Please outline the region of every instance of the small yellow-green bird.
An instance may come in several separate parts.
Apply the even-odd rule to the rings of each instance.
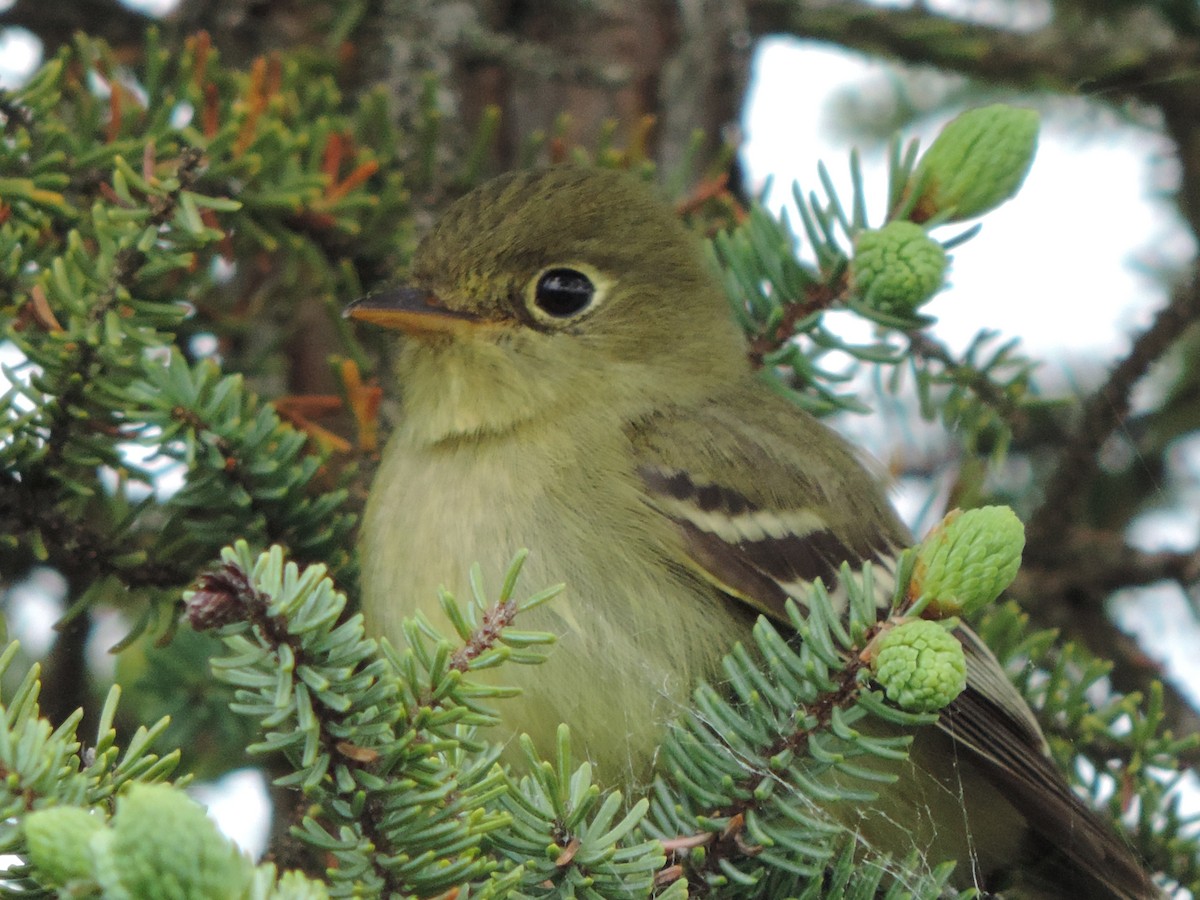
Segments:
[[[522,576],[528,584],[567,583],[565,595],[530,612],[522,627],[554,632],[558,640],[545,664],[503,671],[524,693],[502,707],[510,733],[525,732],[547,753],[560,721],[608,782],[644,785],[665,730],[700,679],[720,679],[720,660],[762,614],[781,620],[784,600],[818,577],[832,584],[840,562],[881,564],[910,540],[877,484],[839,437],[763,384],[748,362],[746,345],[698,242],[648,186],[621,172],[556,166],[497,178],[455,202],[418,247],[406,287],[358,300],[347,315],[404,333],[394,364],[403,417],[386,447],[362,523],[361,546],[364,611],[374,631],[401,642],[401,621],[419,610],[438,621],[438,585],[463,593],[470,565],[501,573],[518,548],[532,548]],[[918,732],[906,770],[874,808],[848,817],[868,842],[899,855],[918,847],[930,862],[958,859],[958,884],[1027,897],[1146,898],[1160,895],[1112,830],[1076,799],[1050,761],[1034,716],[979,639],[963,628],[969,686],[934,726]]]

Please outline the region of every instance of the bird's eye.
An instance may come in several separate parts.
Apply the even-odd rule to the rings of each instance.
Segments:
[[[554,318],[565,319],[576,315],[584,310],[591,304],[596,292],[595,286],[590,278],[578,270],[570,268],[552,268],[543,273],[538,280],[534,292],[534,302],[541,311]]]

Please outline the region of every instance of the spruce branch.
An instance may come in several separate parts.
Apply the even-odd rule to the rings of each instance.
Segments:
[[[563,724],[558,731],[555,758],[551,761],[541,760],[527,736],[520,739],[527,774],[520,777],[509,774],[506,779],[507,791],[499,796],[499,806],[511,814],[510,825],[491,833],[489,844],[521,866],[524,889],[536,896],[583,896],[597,899],[648,896],[665,859],[660,842],[643,838],[638,832],[649,806],[648,800],[640,799],[625,811],[620,791],[604,791],[592,781],[590,763],[577,764],[571,755],[569,729]]]
[[[391,726],[402,717],[402,710],[392,702],[397,690],[381,661],[364,662],[375,647],[361,635],[361,621],[357,616],[331,634],[346,602],[343,596],[334,594],[322,566],[311,567],[302,575],[294,563],[284,567],[280,548],[256,558],[245,543],[224,553],[222,567],[204,576],[187,598],[188,621],[196,628],[217,627],[235,656],[213,661],[215,674],[236,686],[234,712],[263,718],[264,740],[250,748],[252,752],[286,752],[297,769],[285,782],[311,793],[329,778],[330,767],[337,766],[353,779],[352,773],[380,759],[383,749],[364,745],[368,735],[394,742]],[[380,832],[378,805],[364,804],[359,818],[348,822],[343,807],[331,804],[327,814],[334,816],[336,835],[307,816],[297,830],[301,836],[358,863],[350,873],[353,883],[381,892],[401,892],[401,887],[367,850],[389,846]],[[312,629],[322,628],[318,643]]]
[[[282,429],[263,405],[234,384],[196,375],[170,411],[155,402],[157,385],[172,390],[156,360],[196,356],[193,336],[235,332],[248,290],[259,304],[299,280],[332,296],[334,283],[357,283],[356,271],[387,267],[408,233],[394,225],[406,195],[378,185],[396,186],[399,175],[379,175],[382,150],[366,150],[361,135],[369,131],[382,149],[390,140],[379,105],[346,114],[329,79],[265,61],[249,76],[219,66],[208,42],[195,38],[173,55],[151,31],[141,63],[124,69],[102,43],[81,38],[46,63],[21,90],[3,95],[6,134],[0,188],[0,278],[10,290],[0,308],[4,338],[24,356],[4,373],[11,386],[0,397],[0,426],[6,433],[0,509],[6,575],[17,576],[36,561],[49,563],[68,575],[76,615],[101,592],[87,586],[121,584],[143,611],[134,635],[161,616],[162,588],[180,587],[233,534],[286,543],[303,558],[325,558],[348,578],[346,493],[327,456],[308,453],[303,435]],[[191,469],[182,497],[145,496],[156,481],[155,467],[134,460],[131,441],[159,451],[156,462],[178,453]],[[265,273],[264,256],[285,246],[290,251],[269,277],[270,291],[221,271]],[[249,373],[268,371],[281,354],[253,352]],[[232,363],[239,353],[228,343],[218,353]],[[244,100],[256,111],[253,123],[242,113]],[[212,399],[216,410],[188,405]],[[206,513],[219,509],[220,530]],[[339,338],[360,356],[343,329]],[[325,153],[307,153],[311,140]]]
[[[354,517],[344,509],[348,493],[319,479],[325,456],[309,453],[306,435],[283,423],[274,409],[247,391],[241,375],[222,376],[213,361],[203,359],[190,368],[179,353],[173,351],[165,365],[151,358],[144,361],[141,378],[125,391],[137,424],[126,433],[187,466],[186,484],[163,504],[168,517],[160,541],[169,549],[173,542],[183,542],[194,557],[213,553],[235,528],[256,541],[286,543],[292,553],[304,561],[326,560],[340,575],[350,560],[346,548]]]
[[[725,660],[724,671],[732,697],[703,684],[695,691],[693,708],[670,733],[661,751],[660,776],[654,783],[648,828],[673,854],[673,873],[702,891],[741,884],[751,896],[773,896],[813,886],[856,839],[840,818],[850,806],[873,803],[877,787],[890,781],[885,768],[905,758],[911,737],[903,730],[935,721],[933,714],[905,712],[889,704],[873,686],[864,651],[881,628],[870,566],[860,576],[844,566],[838,580],[849,596],[850,619],[843,624],[828,593],[818,581],[805,596],[805,610],[789,601],[789,616],[797,638],[789,640],[762,618],[752,632],[758,659],[740,644]],[[944,867],[906,885],[917,896],[940,896],[951,867]],[[896,862],[875,857],[878,867],[856,876],[878,880]],[[895,735],[876,734],[869,723],[877,717],[902,729]]]
[[[444,593],[441,601],[463,642],[456,650],[425,621],[409,622],[410,646],[403,654],[362,639],[360,617],[338,622],[344,598],[335,593],[318,565],[301,572],[275,549],[256,558],[244,544],[225,551],[223,564],[203,578],[188,598],[190,620],[219,629],[234,656],[213,663],[218,674],[239,686],[234,711],[262,718],[265,739],[254,749],[280,748],[297,768],[279,782],[301,787],[320,810],[292,831],[295,836],[338,860],[328,872],[333,897],[368,890],[387,896],[428,895],[462,887],[479,897],[510,896],[516,888],[541,895],[549,884],[595,898],[645,896],[663,859],[661,847],[636,834],[648,806],[644,799],[623,813],[620,793],[602,791],[591,782],[589,764],[575,765],[564,728],[555,762],[543,762],[527,744],[529,776],[506,774],[494,765],[497,750],[473,737],[472,729],[496,720],[480,703],[509,694],[504,688],[472,683],[469,674],[505,662],[535,662],[550,636],[518,631],[500,623],[555,596],[555,587],[518,602],[512,598],[524,553],[515,558],[496,601],[488,601],[478,566],[472,572],[473,601],[463,606]],[[341,673],[334,679],[329,656],[335,656]]]
[[[943,380],[968,389],[983,403],[995,410],[1007,421],[1014,432],[1019,430],[1025,414],[1019,398],[1014,398],[1011,382],[1007,385],[993,379],[988,372],[966,361],[957,359],[945,345],[927,332],[912,332],[908,334],[910,354],[927,364],[936,364],[941,367]],[[984,332],[975,340],[980,344],[996,335],[991,332]],[[1029,363],[1022,363],[1028,372]],[[972,354],[968,351],[968,359]]]
[[[114,238],[94,270],[85,273],[82,259],[71,260],[78,266],[75,272],[41,283],[47,301],[60,303],[80,318],[66,331],[75,351],[56,360],[47,373],[54,380],[43,389],[48,401],[41,424],[46,450],[40,461],[41,477],[47,478],[67,466],[70,448],[79,440],[75,434],[81,431],[86,438],[116,426],[112,412],[94,396],[95,382],[105,375],[122,374],[112,368],[129,366],[128,359],[111,353],[113,331],[111,319],[134,294],[136,282],[149,257],[142,247],[148,233],[154,233],[179,210],[179,195],[196,177],[202,155],[193,149],[183,154],[174,173],[165,180],[164,187],[141,212],[145,227],[126,227]],[[71,231],[66,240],[67,247],[79,254],[86,240],[80,231]],[[23,348],[46,368],[47,354],[25,341]],[[96,233],[103,233],[107,213],[96,211],[92,224]],[[80,286],[88,283],[84,297],[70,298],[73,281]],[[174,310],[167,322],[182,319],[182,311]]]
[[[454,620],[466,629],[474,652],[460,653],[428,627],[412,623],[412,645],[402,654],[363,637],[361,616],[343,617],[346,602],[318,564],[302,571],[293,563],[284,564],[280,547],[257,556],[243,543],[224,551],[222,566],[202,579],[187,601],[193,623],[218,627],[232,655],[213,662],[217,674],[237,687],[233,709],[260,720],[264,738],[250,749],[255,753],[282,752],[296,769],[277,783],[302,789],[320,809],[293,830],[293,835],[316,849],[331,852],[338,863],[329,871],[332,895],[346,896],[365,889],[387,896],[432,895],[468,881],[478,884],[485,896],[522,875],[484,851],[486,836],[510,822],[509,814],[490,805],[503,790],[503,775],[494,765],[496,751],[471,736],[472,728],[495,721],[480,705],[483,700],[506,693],[463,676],[511,657],[534,662],[530,647],[551,639],[499,627],[497,609],[527,609],[558,593],[552,589],[520,602],[511,599],[523,556],[513,563],[498,603],[486,602],[478,576],[475,609],[488,624],[476,633],[472,612],[459,610]]]
[[[17,864],[8,868],[0,891],[18,893],[39,888],[29,865],[24,827],[25,816],[32,811],[62,807],[111,809],[114,797],[132,783],[154,783],[169,777],[179,760],[178,750],[161,757],[153,751],[167,725],[167,719],[136,730],[122,753],[113,726],[121,690],[112,687],[100,712],[95,742],[87,748],[76,733],[83,713],[78,710],[55,728],[41,715],[38,702],[40,690],[39,667],[34,664],[0,700],[0,789],[0,810],[4,810],[0,833],[0,851],[17,856]],[[19,647],[14,641],[0,655],[0,676],[6,676],[18,658]]]
[[[799,642],[792,646],[761,622],[754,634],[762,663],[739,646],[725,663],[726,696],[704,686],[697,691],[695,707],[664,745],[665,771],[656,783],[648,826],[672,853],[672,864],[659,876],[662,882],[686,878],[703,889],[727,892],[732,896],[774,896],[827,886],[850,837],[837,812],[839,803],[871,804],[882,773],[869,765],[872,752],[905,756],[904,742],[884,748],[869,725],[871,714],[897,724],[896,710],[871,691],[870,679],[845,685],[832,675],[853,670],[877,644],[877,613],[869,607],[869,570],[859,582],[844,568],[839,582],[848,588],[851,612],[843,633],[819,584],[806,597],[806,617],[791,611]],[[1179,758],[1194,753],[1200,741],[1195,735],[1176,739],[1165,727],[1163,692],[1157,685],[1146,698],[1104,689],[1109,667],[1075,646],[1059,647],[1052,632],[1028,632],[1028,620],[1011,605],[988,608],[979,628],[1037,712],[1063,769],[1093,804],[1124,824],[1142,856],[1166,872],[1187,874],[1195,869],[1179,860],[1195,856],[1198,838],[1192,823],[1177,814]],[[1021,547],[1004,537],[1004,576],[992,574],[998,563],[992,550],[979,557],[979,528],[993,529],[997,513],[981,510],[968,530],[966,515],[947,522],[945,537],[930,537],[907,563],[901,560],[893,615],[953,611],[939,596],[965,600],[964,589],[979,590],[975,604],[994,596],[1011,573]],[[903,890],[936,897],[944,887],[948,869],[929,874],[930,883],[906,880],[915,869],[879,859],[884,884],[903,883]],[[821,712],[829,714],[810,732],[791,731]],[[789,733],[800,734],[800,744],[786,743]],[[786,747],[765,766],[763,756]],[[925,628],[936,628],[936,622],[918,620]],[[871,863],[869,846],[858,850]]]
[[[1095,600],[1113,591],[1174,581],[1187,591],[1196,583],[1196,568],[1200,561],[1200,552],[1146,552],[1130,546],[1122,535],[1077,529],[1068,538],[1060,558],[1050,567],[1035,561],[1025,565],[1010,593],[1040,626],[1056,628],[1112,664],[1111,681],[1118,690],[1148,694],[1163,677],[1162,668],[1130,636],[1114,631],[1102,604]],[[1200,733],[1200,717],[1183,688],[1168,681],[1162,685],[1165,726],[1178,735]],[[1195,768],[1200,762],[1200,752],[1183,748],[1179,760],[1180,767]]]

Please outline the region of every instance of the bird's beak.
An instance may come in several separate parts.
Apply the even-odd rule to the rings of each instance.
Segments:
[[[375,293],[351,303],[343,313],[345,317],[368,322],[383,327],[402,331],[409,334],[446,335],[471,329],[483,322],[480,317],[471,313],[447,308],[436,295],[426,289],[415,287],[401,287]]]

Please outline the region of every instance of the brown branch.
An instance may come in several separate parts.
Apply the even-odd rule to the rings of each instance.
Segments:
[[[490,607],[484,612],[482,623],[471,635],[467,642],[454,652],[449,667],[462,673],[468,672],[473,661],[486,652],[493,649],[500,641],[502,632],[510,627],[518,612],[517,601],[510,600]]]
[[[1051,566],[1041,566],[1037,560],[1027,562],[1022,575],[1034,580],[1040,593],[1066,594],[1073,593],[1103,597],[1116,590],[1147,586],[1165,581],[1174,582],[1185,590],[1200,582],[1200,548],[1187,551],[1142,551],[1130,545],[1116,532],[1074,528],[1067,539],[1061,543]]]
[[[895,61],[944,69],[987,82],[1025,90],[1100,93],[1161,104],[1163,92],[1196,91],[1194,73],[1200,63],[1200,42],[1174,34],[1142,6],[1123,16],[1077,18],[1065,25],[1060,21],[1033,31],[998,28],[930,14],[923,6],[905,9],[884,8],[862,0],[751,0],[748,7],[750,32],[756,36],[777,33],[830,42]]]
[[[1200,275],[1194,275],[1191,281],[1175,290],[1168,304],[1159,311],[1150,327],[1137,337],[1128,355],[1115,366],[1106,382],[1085,402],[1081,418],[1071,437],[1060,453],[1057,465],[1046,486],[1043,501],[1028,524],[1027,560],[1048,563],[1059,554],[1064,536],[1075,519],[1082,496],[1098,470],[1098,453],[1104,443],[1123,422],[1129,411],[1132,389],[1154,363],[1166,353],[1189,324],[1200,317]]]
[[[86,657],[86,647],[92,624],[90,616],[85,611],[68,623],[59,627],[50,651],[42,662],[42,714],[53,726],[58,727],[77,709],[84,709],[86,718],[90,722],[95,711],[89,693],[90,682]]]
[[[1090,651],[1113,662],[1112,683],[1117,690],[1147,692],[1152,681],[1163,680],[1164,673],[1133,639],[1117,630],[1103,608],[1103,599],[1116,590],[1172,580],[1186,590],[1200,581],[1200,549],[1189,552],[1142,552],[1128,545],[1118,534],[1085,530],[1074,525],[1081,498],[1097,473],[1099,450],[1128,414],[1132,388],[1200,314],[1200,277],[1196,277],[1178,288],[1147,330],[1137,337],[1129,354],[1116,365],[1105,384],[1086,401],[1080,421],[1060,453],[1057,467],[1048,481],[1044,499],[1027,526],[1026,563],[1015,591],[1037,623],[1061,629],[1068,637],[1081,641]],[[1200,714],[1177,688],[1164,679],[1164,705],[1168,727],[1177,734],[1200,733]],[[1183,761],[1190,766],[1200,764],[1200,757]]]

